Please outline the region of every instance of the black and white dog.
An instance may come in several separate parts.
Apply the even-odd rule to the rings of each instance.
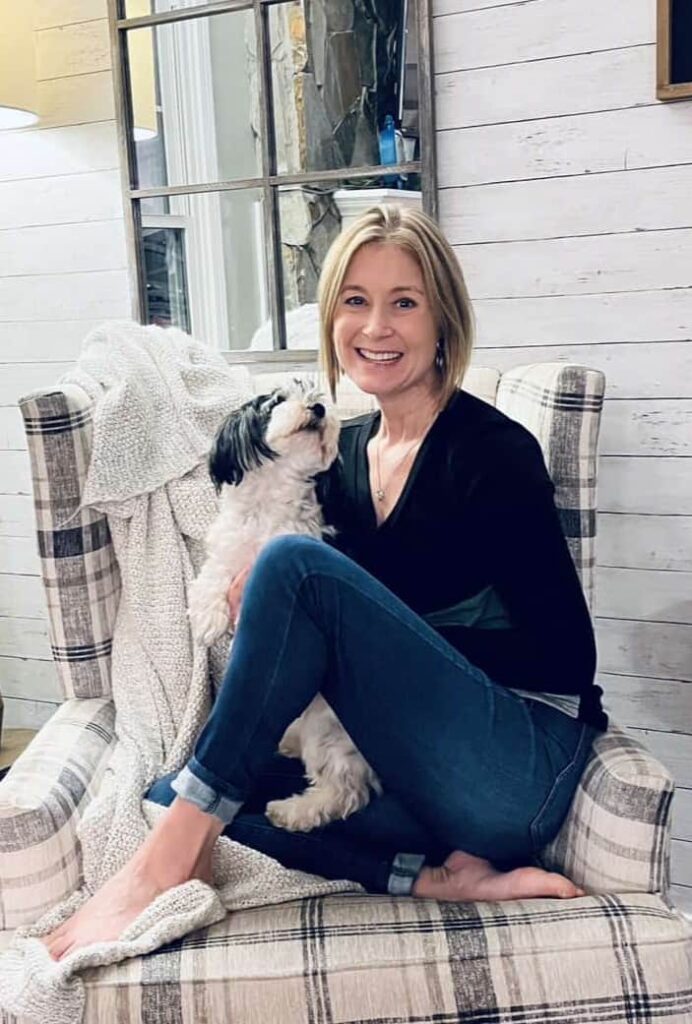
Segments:
[[[232,580],[272,537],[284,534],[302,534],[320,538],[328,532],[315,491],[315,475],[328,469],[338,455],[339,417],[310,382],[295,381],[293,385],[254,398],[226,418],[218,431],[209,456],[209,470],[220,497],[220,510],[206,537],[207,557],[190,590],[189,614],[196,640],[208,646],[231,628],[227,595]],[[371,789],[381,793],[379,781],[320,694],[287,729],[278,748],[284,756],[302,758],[310,784],[302,794],[268,803],[266,813],[275,825],[303,832],[338,818],[344,818],[368,803]]]

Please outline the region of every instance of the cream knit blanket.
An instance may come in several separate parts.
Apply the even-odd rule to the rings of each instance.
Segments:
[[[0,1007],[41,1024],[77,1024],[82,1020],[85,996],[80,971],[146,953],[193,930],[219,921],[228,911],[350,889],[361,890],[355,883],[327,881],[286,869],[272,859],[221,836],[214,850],[214,888],[195,880],[161,895],[116,942],[104,942],[78,950],[57,963],[51,960],[44,945],[36,939],[61,923],[132,856],[164,809],[141,798],[156,778],[185,764],[209,712],[211,684],[218,682],[227,655],[223,640],[210,653],[193,643],[186,614],[186,592],[203,559],[203,538],[216,510],[216,497],[206,469],[206,454],[218,422],[253,393],[246,369],[230,369],[221,356],[177,330],[126,323],[106,324],[86,338],[77,367],[61,382],[80,385],[96,401],[92,455],[82,502],[106,511],[122,576],[122,589],[113,643],[112,687],[116,713],[117,745],[97,797],[88,807],[78,829],[85,884],[65,903],[56,907],[32,926],[20,928],[0,960]]]

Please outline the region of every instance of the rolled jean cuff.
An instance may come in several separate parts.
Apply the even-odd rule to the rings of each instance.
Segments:
[[[389,877],[387,890],[390,895],[410,895],[415,881],[425,861],[425,855],[405,853],[397,853],[393,860]]]
[[[188,765],[185,765],[171,783],[171,787],[180,797],[193,804],[206,813],[214,815],[227,826],[233,821],[244,802],[235,800],[220,794],[212,787],[195,775]]]

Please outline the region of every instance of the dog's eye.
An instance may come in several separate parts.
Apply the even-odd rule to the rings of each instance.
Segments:
[[[276,406],[286,400],[286,396],[278,394],[280,395],[268,395],[261,403],[261,410],[265,415],[269,415]]]

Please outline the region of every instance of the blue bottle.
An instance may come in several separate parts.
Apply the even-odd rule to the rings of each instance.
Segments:
[[[390,114],[387,114],[384,119],[384,123],[382,128],[379,132],[379,140],[380,162],[384,165],[392,165],[397,163],[397,154],[394,117]],[[397,182],[397,175],[388,175],[383,177],[383,184],[387,187],[395,187]]]

